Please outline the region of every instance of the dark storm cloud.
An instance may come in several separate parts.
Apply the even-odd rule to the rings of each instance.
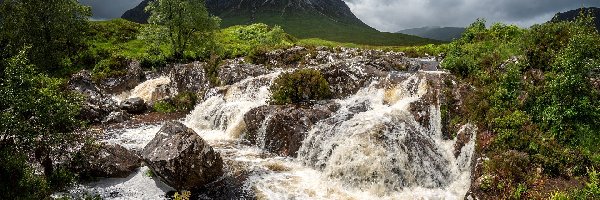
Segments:
[[[478,18],[484,18],[489,22],[501,22],[519,25],[525,27],[550,20],[555,13],[562,12],[578,8],[583,5],[587,7],[600,7],[600,0],[345,0],[348,5],[356,16],[371,26],[382,31],[390,31],[394,32],[402,29],[429,26],[467,26]]]
[[[79,0],[82,4],[87,5],[92,7],[93,19],[108,19],[117,18],[121,16],[125,11],[134,7],[138,5],[142,0]]]

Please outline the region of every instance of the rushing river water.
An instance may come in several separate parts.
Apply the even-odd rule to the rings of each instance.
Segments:
[[[409,104],[420,99],[430,89],[425,77],[415,74],[404,74],[405,80],[387,89],[378,87],[377,80],[348,98],[334,100],[341,106],[332,116],[316,124],[309,132],[301,147],[297,158],[281,157],[263,151],[260,143],[256,146],[246,145],[241,139],[245,129],[243,115],[251,109],[266,104],[270,94],[268,88],[279,72],[247,79],[232,85],[209,91],[205,98],[182,122],[194,130],[218,151],[225,161],[226,176],[234,177],[241,173],[245,174],[237,192],[247,193],[258,199],[462,199],[467,191],[470,183],[470,165],[474,147],[473,139],[461,149],[458,157],[453,154],[455,140],[443,140],[439,105],[430,105],[430,125],[425,127],[417,122],[408,110]],[[161,199],[172,189],[159,181],[144,175],[147,168],[143,167],[126,179],[105,179],[81,186],[77,189],[98,193],[106,199]],[[153,138],[161,124],[156,124],[109,131],[106,142],[119,144],[129,149],[140,150]],[[131,95],[149,98],[147,85],[169,82],[163,78],[157,80],[149,80],[144,87],[137,88]]]

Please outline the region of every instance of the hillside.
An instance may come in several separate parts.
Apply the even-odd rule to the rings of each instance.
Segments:
[[[590,8],[583,8],[572,10],[566,12],[558,13],[553,17],[551,21],[553,22],[560,21],[571,21],[575,19],[582,11],[587,12],[592,12],[594,17],[595,17],[595,23],[596,29],[600,31],[600,8],[592,7],[588,7]]]
[[[393,45],[397,46],[408,45],[415,45],[433,43],[440,43],[437,41],[403,34],[393,33],[386,33],[380,32],[365,24],[352,13],[347,5],[341,0],[308,0],[304,1],[296,0],[273,1],[255,0],[250,1],[236,0],[231,1],[223,0],[207,0],[206,3],[209,12],[222,18],[221,27],[227,27],[235,25],[245,25],[255,23],[264,23],[270,25],[279,25],[287,32],[299,38],[318,38],[340,42],[346,42],[359,44],[376,45]],[[123,16],[124,19],[137,22],[146,22],[148,15],[142,12],[150,0],[146,0],[138,6],[126,12]]]
[[[465,29],[466,28],[458,27],[444,27],[434,26],[432,27],[426,27],[407,29],[399,31],[398,33],[400,33],[417,36],[425,38],[433,39],[443,41],[452,41],[453,39],[460,38]]]

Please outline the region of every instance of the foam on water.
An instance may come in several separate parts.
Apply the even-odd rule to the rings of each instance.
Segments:
[[[409,110],[411,103],[418,101],[432,88],[425,77],[418,74],[407,75],[405,81],[382,89],[376,81],[348,98],[335,100],[341,107],[331,117],[316,124],[309,132],[299,152],[298,158],[278,157],[263,151],[264,144],[248,146],[238,142],[246,127],[242,116],[251,109],[266,104],[270,94],[268,89],[274,78],[278,76],[278,72],[257,77],[253,77],[210,93],[182,122],[194,130],[221,154],[226,164],[227,173],[232,174],[236,167],[242,166],[249,174],[243,189],[255,193],[258,199],[462,199],[470,184],[470,169],[474,145],[475,134],[471,134],[471,141],[464,146],[456,158],[453,153],[455,140],[443,140],[439,105],[428,105],[430,125],[426,127],[417,122]],[[139,171],[129,179],[109,179],[107,183],[99,182],[85,187],[101,192],[106,199],[156,199],[162,191],[155,182],[146,180]],[[128,149],[141,150],[154,136],[161,126],[153,125],[115,131],[107,141],[123,145]],[[124,194],[120,197],[108,196],[113,190]],[[469,124],[460,131],[473,131]]]

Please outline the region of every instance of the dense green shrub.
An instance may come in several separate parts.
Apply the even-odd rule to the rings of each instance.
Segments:
[[[45,187],[53,190],[62,189],[72,181],[72,175],[57,165],[54,159],[60,156],[69,156],[69,150],[84,136],[72,132],[83,124],[75,117],[79,114],[79,107],[81,100],[78,96],[65,90],[65,84],[64,80],[49,77],[36,72],[34,66],[30,65],[25,56],[25,49],[19,55],[8,60],[4,73],[5,78],[0,80],[0,109],[2,113],[0,117],[0,144],[3,152],[7,149],[16,156],[2,155],[2,159],[15,159],[14,163],[6,162],[0,162],[0,166],[7,170],[15,170],[20,167],[22,171],[15,171],[15,179],[0,179],[1,184],[21,184],[17,187],[30,188],[29,194],[16,194],[15,199],[25,195],[38,195],[37,189],[41,195],[48,195]],[[40,179],[29,171],[28,164],[21,160],[20,155],[33,155],[33,161],[38,163],[42,166],[44,179]],[[16,180],[23,180],[23,183],[4,183],[7,181],[12,182]]]
[[[252,55],[255,51],[267,48],[272,49],[280,47],[284,47],[291,46],[296,39],[286,33],[278,26],[270,27],[265,24],[259,23],[245,26],[238,25],[227,28],[220,31],[217,36],[217,43],[220,48],[218,54],[221,55],[225,58],[229,58]]]
[[[474,91],[465,97],[466,116],[482,130],[493,134],[490,144],[479,147],[484,154],[493,156],[488,162],[487,174],[494,177],[492,187],[487,189],[498,194],[511,194],[512,198],[523,197],[533,180],[540,178],[532,176],[531,169],[539,166],[544,176],[561,177],[585,176],[588,168],[600,166],[600,150],[597,146],[600,142],[600,91],[591,85],[593,79],[599,77],[600,65],[600,36],[592,26],[590,17],[584,16],[573,22],[548,23],[532,26],[530,30],[499,24],[487,28],[483,20],[478,20],[467,29],[462,38],[451,43],[442,66],[474,86]],[[515,166],[507,165],[505,161],[514,159],[503,156],[508,151],[520,152],[520,157],[526,158],[527,162],[519,161],[525,168],[513,172]],[[523,174],[527,177],[514,176],[519,173]]]
[[[173,97],[174,98],[159,101],[154,104],[153,107],[155,111],[163,113],[180,112],[185,112],[193,110],[195,105],[196,105],[197,100],[197,96],[195,93],[189,92],[182,92]]]
[[[315,100],[321,100],[329,98],[331,94],[328,83],[318,70],[308,69],[302,69],[294,72],[281,74],[274,82],[270,88],[271,94],[272,92],[270,103],[273,104],[280,105],[294,103],[300,103]]]
[[[127,73],[127,69],[126,69],[129,62],[126,58],[116,55],[114,55],[106,59],[100,60],[94,67],[92,71],[92,75],[95,80],[99,80],[110,77],[117,76],[125,75]]]

